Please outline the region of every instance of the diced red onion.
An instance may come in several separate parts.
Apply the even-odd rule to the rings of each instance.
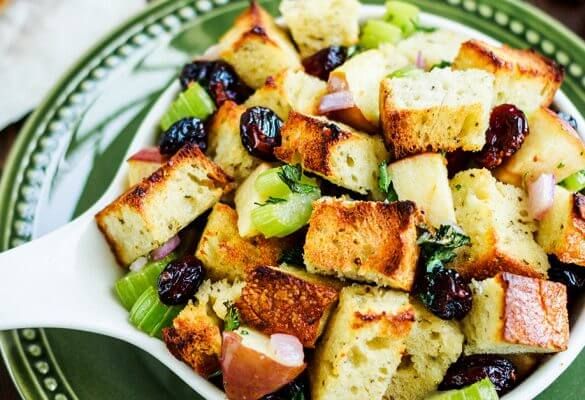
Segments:
[[[419,50],[417,54],[416,62],[416,66],[421,69],[425,69],[426,67],[426,62],[423,56],[422,51]]]
[[[139,258],[135,260],[131,265],[130,263],[129,269],[134,272],[137,272],[141,270],[148,262],[148,261],[147,257],[139,257]]]
[[[153,250],[151,254],[151,258],[156,261],[161,259],[165,257],[178,247],[181,241],[178,235],[175,235],[157,249]]]
[[[323,114],[325,113],[352,108],[355,104],[351,92],[346,90],[327,94],[322,97],[319,106],[319,113]]]
[[[277,358],[283,365],[294,366],[302,365],[304,361],[304,357],[303,346],[296,336],[285,334],[273,334],[270,338],[270,344]]]
[[[534,181],[527,183],[528,201],[528,211],[533,218],[540,220],[553,205],[556,180],[554,174],[542,174]]]
[[[345,79],[340,77],[333,74],[331,74],[329,78],[327,88],[329,93],[330,93],[349,90],[348,84],[347,83]]]
[[[129,160],[142,161],[160,163],[166,162],[167,157],[161,154],[159,147],[149,147],[142,149],[130,157]]]

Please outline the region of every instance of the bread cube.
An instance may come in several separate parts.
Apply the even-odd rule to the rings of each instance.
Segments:
[[[463,321],[463,325],[466,342],[464,350],[466,354],[548,353],[566,350],[569,338],[569,329],[566,287],[560,283],[506,273],[500,273],[494,277],[483,281],[472,281],[473,304],[470,312]]]
[[[454,71],[447,69],[435,69],[429,72],[405,77],[383,79],[380,90],[380,106],[381,122],[385,141],[392,155],[397,158],[428,151],[453,151],[460,149],[468,151],[480,151],[485,143],[485,132],[488,126],[493,97],[493,75],[480,70]]]
[[[473,169],[458,173],[452,180],[451,184],[457,221],[465,233],[470,237],[471,245],[460,248],[456,258],[450,265],[459,271],[465,279],[483,279],[493,276],[501,271],[539,278],[546,278],[549,265],[546,254],[533,238],[533,234],[536,230],[536,224],[528,215],[526,195],[521,189],[499,182],[485,169]]]
[[[128,163],[128,179],[129,187],[132,187],[140,183],[144,179],[151,175],[164,164],[161,162],[151,161],[137,160],[131,159],[127,161]]]
[[[342,289],[338,307],[327,328],[323,339],[317,348],[313,362],[310,367],[311,396],[312,400],[343,400],[382,399],[390,381],[400,363],[402,355],[406,349],[405,344],[415,320],[415,314],[407,294],[373,287],[355,285]]]
[[[393,186],[400,200],[412,200],[424,214],[427,220],[432,226],[449,225],[456,224],[455,214],[452,195],[449,183],[445,157],[436,153],[426,153],[406,158],[393,163],[388,166],[388,172],[392,180]]]
[[[262,163],[248,176],[236,191],[234,201],[238,217],[238,221],[237,223],[239,235],[243,238],[251,238],[260,235],[260,232],[257,230],[252,222],[251,215],[252,210],[257,207],[257,203],[261,203],[264,201],[256,190],[255,187],[255,182],[258,176],[263,172],[273,167],[267,163]]]
[[[317,114],[319,104],[321,97],[326,93],[326,83],[302,71],[290,69],[282,71],[273,77],[269,77],[264,85],[257,90],[245,103],[246,107],[261,106],[266,107],[272,110],[282,119],[286,121],[291,110],[306,114],[313,115]]]
[[[164,165],[149,177],[120,196],[95,216],[99,228],[103,233],[120,265],[127,266],[135,260],[160,246],[216,203],[222,195],[230,179],[221,169],[204,155],[197,145],[188,143],[181,149]]]
[[[433,32],[418,32],[407,38],[399,42],[396,46],[399,52],[407,57],[410,64],[416,64],[420,54],[427,69],[443,61],[452,62],[458,54],[461,44],[467,40],[466,36],[443,29],[439,29]]]
[[[208,277],[214,280],[225,279],[232,281],[238,279],[244,279],[250,270],[261,265],[276,265],[281,256],[283,250],[290,245],[290,240],[280,239],[266,239],[262,235],[246,239],[239,236],[237,225],[238,218],[236,211],[227,205],[218,203],[214,207],[209,217],[196,250],[196,256],[203,262]]]
[[[525,181],[531,181],[537,179],[542,173],[550,173],[554,174],[558,182],[576,172],[585,169],[585,145],[571,126],[550,109],[540,108],[528,116],[529,127],[530,131],[520,149],[501,166],[495,172],[496,177],[501,181],[522,187]]]
[[[222,340],[217,317],[208,311],[208,305],[205,303],[200,303],[196,305],[190,302],[179,314],[173,321],[172,327],[164,328],[162,332],[163,339],[171,353],[177,358],[192,367],[197,373],[206,378],[220,369],[220,364],[219,360],[221,353],[221,346]]]
[[[355,105],[355,109],[341,110],[334,113],[333,117],[356,128],[371,132],[377,132],[379,128],[380,113],[379,100],[380,83],[389,73],[408,64],[408,60],[389,45],[383,49],[374,49],[359,53],[331,72],[329,79],[343,81],[352,95]],[[362,120],[358,120],[352,115],[359,111]]]
[[[237,280],[230,282],[226,279],[213,282],[209,280],[205,280],[198,290],[195,296],[198,302],[201,303],[207,304],[214,314],[219,320],[225,320],[227,313],[227,305],[234,304],[240,296],[243,288],[245,286],[245,282]]]
[[[419,251],[416,241],[417,237],[416,227],[421,218],[414,203],[408,201],[390,203],[363,201],[350,201],[332,198],[323,198],[313,203],[313,210],[304,247],[304,261],[309,272],[375,283],[381,286],[386,286],[409,291],[413,284]]]
[[[386,392],[385,398],[391,400],[414,400],[425,399],[436,390],[450,365],[458,359],[462,352],[464,337],[458,322],[443,320],[430,313],[422,304],[412,301],[415,312],[415,320],[412,330],[405,343],[405,352]]]
[[[575,199],[573,194],[560,186],[556,186],[554,200],[552,208],[545,214],[538,227],[537,241],[547,254],[554,254],[562,263],[574,264],[585,266],[585,221],[580,215],[575,206]]]
[[[305,347],[314,348],[317,340],[320,336],[329,317],[330,312],[338,300],[339,284],[332,284],[318,278],[294,269],[277,268],[266,266],[259,266],[250,271],[246,280],[246,284],[236,305],[244,322],[251,327],[267,335],[278,333],[290,334],[297,337]]]
[[[319,50],[334,45],[350,46],[357,43],[359,34],[359,25],[358,21],[360,10],[360,3],[356,0],[283,0],[280,5],[280,11],[286,24],[289,28],[294,39],[300,50],[302,57],[310,56]]]
[[[239,184],[254,170],[261,161],[249,153],[242,144],[240,133],[240,119],[246,107],[238,105],[231,101],[226,101],[219,108],[213,117],[208,128],[208,144],[207,155],[230,176]]]
[[[282,145],[275,149],[275,156],[286,163],[293,164],[300,163],[305,170],[312,172],[337,185],[362,194],[374,193],[378,192],[378,164],[389,157],[381,139],[355,130],[345,125],[333,122],[321,117],[314,117],[294,112],[291,112],[287,121],[281,129]]]
[[[488,44],[479,40],[469,40],[461,45],[459,52],[453,63],[453,69],[465,70],[470,69],[482,69],[495,75],[495,105],[504,104],[513,104],[528,114],[540,107],[547,107],[552,103],[554,95],[562,83],[564,76],[563,68],[551,60],[531,49],[525,50],[514,49],[506,46],[499,47]]]
[[[272,17],[256,1],[252,1],[249,8],[236,18],[231,29],[222,36],[218,44],[220,53],[220,58],[232,65],[239,76],[247,85],[253,88],[260,88],[269,76],[273,76],[280,71],[286,68],[301,68],[300,59],[294,46],[284,31],[276,25]]]

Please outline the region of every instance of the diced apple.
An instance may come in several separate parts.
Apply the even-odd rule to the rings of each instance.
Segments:
[[[262,203],[265,199],[255,190],[255,182],[258,176],[263,172],[273,167],[267,163],[262,163],[248,176],[237,190],[235,196],[234,201],[238,217],[238,230],[241,237],[248,238],[259,235],[260,233],[254,226],[252,222],[251,215],[252,210],[257,207],[257,203]]]

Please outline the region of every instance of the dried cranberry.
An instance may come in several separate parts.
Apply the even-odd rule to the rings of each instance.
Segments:
[[[457,271],[440,266],[435,268],[432,272],[425,272],[417,283],[416,291],[420,299],[431,312],[444,320],[461,319],[470,311],[472,304],[472,294],[467,284]]]
[[[462,357],[450,366],[443,380],[439,386],[439,390],[443,390],[458,389],[472,384],[486,378],[489,378],[500,395],[510,390],[515,384],[517,377],[517,372],[515,366],[508,360],[500,356],[488,355],[473,355]]]
[[[558,116],[569,124],[574,130],[578,130],[578,124],[575,118],[571,115],[567,113],[563,112],[558,112]]]
[[[512,155],[519,150],[529,132],[528,124],[525,114],[514,105],[504,104],[496,107],[492,110],[489,127],[486,133],[486,144],[475,160],[479,165],[489,169],[493,169],[500,165],[504,160]]]
[[[242,143],[251,155],[269,161],[275,160],[273,153],[274,148],[280,146],[281,142],[281,137],[280,132],[283,122],[273,110],[263,107],[257,106],[247,109],[242,115],[240,121],[240,134]]]
[[[459,149],[452,152],[446,154],[448,174],[449,178],[451,178],[459,172],[467,169],[472,168],[473,153]]]
[[[199,82],[203,87],[207,87],[209,83],[209,79],[213,68],[216,62],[210,61],[194,61],[185,65],[182,70],[179,79],[183,90],[186,90],[192,82]]]
[[[566,264],[561,262],[555,257],[549,257],[551,267],[548,271],[549,280],[564,284],[567,288],[568,294],[571,301],[575,299],[576,296],[583,292],[585,285],[585,267],[572,264]]]
[[[159,143],[160,153],[166,155],[173,155],[184,145],[188,142],[197,144],[203,152],[206,148],[207,132],[202,121],[196,118],[184,118],[173,124],[162,136]]]
[[[325,48],[302,60],[302,63],[307,73],[326,81],[328,80],[330,72],[345,62],[348,56],[348,49],[343,46],[330,46],[332,47]]]
[[[193,296],[203,281],[204,275],[203,265],[198,259],[192,256],[187,256],[178,260],[172,261],[168,264],[160,275],[158,281],[158,292],[160,300],[165,304],[170,305],[186,304]]]

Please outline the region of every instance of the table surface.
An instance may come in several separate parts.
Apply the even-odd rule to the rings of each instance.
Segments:
[[[530,0],[528,1],[561,21],[581,37],[585,39],[585,0]],[[4,164],[6,157],[13,142],[22,126],[22,123],[17,123],[0,132],[0,167]],[[0,400],[18,400],[20,397],[17,392],[3,363],[0,360]]]

